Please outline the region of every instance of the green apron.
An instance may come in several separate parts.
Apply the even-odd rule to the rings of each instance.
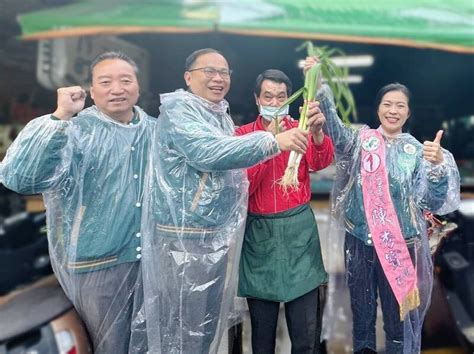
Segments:
[[[256,298],[279,302],[289,302],[307,293],[327,281],[327,275],[323,264],[317,227],[314,215],[308,203],[287,211],[268,215],[248,213],[247,222],[240,263],[239,274],[239,296]]]

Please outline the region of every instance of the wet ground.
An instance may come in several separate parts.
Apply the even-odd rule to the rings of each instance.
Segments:
[[[312,207],[317,221],[324,261],[326,269],[331,276],[332,281],[343,282],[344,276],[344,272],[342,259],[337,259],[334,257],[342,257],[342,252],[338,252],[334,246],[332,237],[338,237],[330,225],[329,202],[325,200],[312,201]],[[330,339],[326,340],[326,347],[327,353],[336,354],[352,353],[352,348],[351,333],[352,329],[351,322],[351,312],[349,306],[349,293],[344,289],[337,292],[331,296],[337,296],[339,299],[338,303],[346,305],[338,309],[334,328],[338,331],[333,331]],[[442,334],[435,334],[430,340],[434,344],[433,340],[440,339],[440,335],[443,343],[434,346],[437,349],[422,350],[422,354],[468,354],[456,344],[456,340],[446,340],[451,334],[443,328]],[[291,354],[291,344],[288,336],[283,305],[280,309],[279,324],[278,322],[277,333],[276,354]],[[250,341],[251,331],[248,315],[244,318],[242,334],[243,342],[243,354],[251,354],[252,352]],[[378,313],[376,333],[377,337],[377,345],[378,353],[382,354],[385,353],[384,346],[384,337],[382,315],[378,305]],[[432,302],[432,307],[438,307],[437,313],[428,313],[425,323],[430,320],[430,316],[435,316],[439,312],[439,308],[447,306],[443,303],[440,303],[437,294],[435,285]],[[227,335],[223,339],[219,354],[227,354]],[[450,327],[455,325],[445,321]]]

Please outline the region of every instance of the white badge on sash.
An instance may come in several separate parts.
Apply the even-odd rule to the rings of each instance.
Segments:
[[[379,139],[377,137],[373,136],[372,136],[370,137],[369,137],[362,142],[362,147],[364,150],[369,152],[377,149],[380,143]]]

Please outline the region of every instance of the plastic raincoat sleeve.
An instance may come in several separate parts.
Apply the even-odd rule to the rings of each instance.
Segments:
[[[192,105],[181,101],[179,106],[175,104],[163,111],[159,119],[168,119],[170,132],[173,137],[172,143],[177,151],[186,158],[186,162],[195,169],[203,172],[222,171],[249,167],[275,155],[279,152],[278,144],[271,133],[259,132],[239,137],[226,135],[219,129],[209,124],[204,124],[201,113]]]
[[[357,147],[358,135],[358,131],[344,124],[338,116],[331,89],[327,85],[323,85],[318,92],[316,100],[320,102],[320,107],[326,119],[326,123],[323,127],[324,132],[331,138],[334,148],[336,171],[336,176],[331,195],[331,208],[336,218],[340,222],[339,226],[343,225],[344,209],[344,197],[341,193],[354,179],[350,170],[353,163],[353,155]]]
[[[323,85],[318,92],[316,100],[320,102],[320,107],[326,118],[326,123],[323,128],[332,140],[335,149],[336,159],[337,160],[346,156],[351,155],[351,153],[354,149],[357,142],[358,131],[345,125],[338,116],[332,93],[328,85]]]
[[[440,165],[435,165],[425,160],[422,161],[421,166],[417,174],[415,184],[415,191],[414,195],[417,203],[421,208],[426,209],[438,215],[443,215],[451,212],[457,209],[460,203],[460,177],[453,155],[448,151],[443,148],[443,154],[444,160]]]
[[[69,167],[71,159],[71,155],[65,147],[69,138],[66,133],[69,122],[53,120],[47,115],[33,120],[23,129],[8,150],[5,158],[0,165],[0,181],[9,188],[19,193],[28,194],[33,194],[43,192],[57,185],[64,176]]]

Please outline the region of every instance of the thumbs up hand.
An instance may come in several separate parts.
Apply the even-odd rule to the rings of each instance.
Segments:
[[[439,130],[436,135],[435,139],[432,141],[425,141],[423,145],[423,158],[428,161],[436,165],[442,163],[444,160],[442,151],[440,143],[443,135],[443,130]]]

